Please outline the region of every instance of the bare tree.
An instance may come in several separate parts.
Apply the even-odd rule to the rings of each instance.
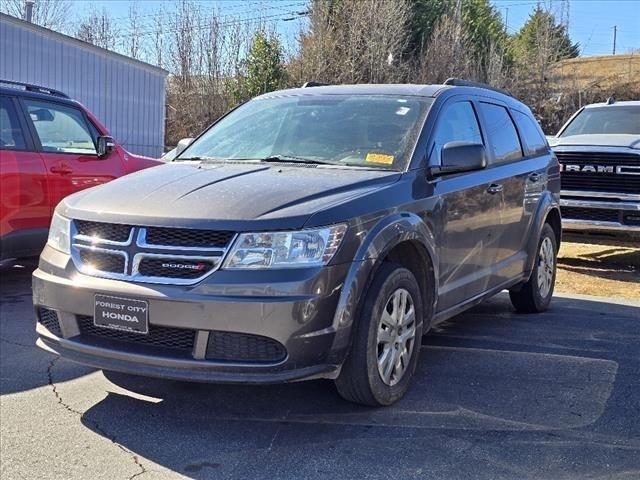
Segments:
[[[32,22],[41,26],[58,31],[65,31],[67,27],[72,4],[72,0],[35,0],[32,13]],[[25,6],[25,0],[2,0],[0,3],[0,11],[19,18],[24,18]]]
[[[300,81],[311,78],[319,80],[346,83],[375,82],[393,82],[402,80],[407,74],[407,66],[402,57],[408,41],[409,6],[406,0],[366,0],[335,2],[324,0],[314,0],[311,7],[310,29],[300,34],[300,58],[293,66],[294,78]]]
[[[127,44],[126,49],[129,56],[136,59],[140,59],[142,54],[142,38],[141,20],[137,2],[133,2],[129,7],[128,18],[129,28],[129,32],[125,40]]]
[[[75,36],[79,39],[103,48],[114,51],[117,49],[118,37],[118,30],[110,15],[104,7],[99,11],[92,5],[88,14],[81,21]]]
[[[166,14],[162,6],[153,17],[153,46],[150,56],[157,67],[163,68],[165,55],[164,54],[165,47],[164,36],[165,31],[164,28]]]
[[[449,77],[468,78],[474,78],[473,48],[470,44],[470,39],[464,29],[458,13],[443,16],[436,25],[428,43],[419,54],[415,72],[411,80],[420,83],[441,83]]]

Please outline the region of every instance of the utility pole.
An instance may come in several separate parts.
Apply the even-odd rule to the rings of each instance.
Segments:
[[[36,0],[25,0],[24,5],[24,20],[25,20],[30,23],[32,22],[33,8],[35,1]]]
[[[613,55],[617,54],[616,53],[616,47],[617,29],[617,25],[614,25],[613,28]]]

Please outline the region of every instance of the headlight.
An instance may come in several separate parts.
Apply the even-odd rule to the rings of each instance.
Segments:
[[[245,233],[240,234],[223,266],[227,269],[251,269],[288,268],[326,265],[337,251],[347,228],[344,224],[329,227],[286,232]]]
[[[70,254],[70,220],[55,213],[54,213],[50,227],[47,241],[48,245],[55,249],[67,254]]]

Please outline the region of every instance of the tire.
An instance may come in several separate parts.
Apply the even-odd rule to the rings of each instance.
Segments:
[[[370,406],[384,406],[393,404],[405,394],[411,382],[419,356],[423,324],[423,305],[419,287],[415,277],[410,271],[397,264],[384,262],[376,273],[355,319],[352,344],[340,374],[335,382],[339,394],[348,401]],[[404,325],[398,326],[395,319],[400,315],[392,315],[396,312],[404,311]],[[411,320],[411,303],[413,307],[413,324]],[[384,356],[384,361],[379,368],[379,362]],[[410,341],[412,326],[414,335]],[[382,377],[389,371],[385,381]],[[402,311],[403,298],[405,307]]]
[[[554,230],[547,222],[543,227],[536,252],[536,258],[533,270],[529,280],[518,289],[509,291],[510,299],[517,312],[526,313],[537,313],[545,311],[548,307],[552,299],[555,283],[557,264],[557,242]],[[545,255],[551,259],[552,266],[545,262]],[[542,251],[545,244],[546,253]]]

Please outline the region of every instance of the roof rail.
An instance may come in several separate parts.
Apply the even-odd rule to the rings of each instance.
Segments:
[[[70,98],[68,95],[60,91],[47,87],[21,82],[5,80],[0,79],[0,86],[4,84],[11,86],[11,88],[22,87],[26,91],[51,95],[60,97],[65,98]]]
[[[331,84],[312,81],[307,81],[309,82],[305,82],[302,86],[302,88],[306,88],[324,86],[328,86]]]
[[[453,86],[463,86],[479,88],[485,89],[497,92],[508,96],[513,97],[513,95],[507,91],[484,83],[467,80],[455,78],[449,78],[442,84]]]

